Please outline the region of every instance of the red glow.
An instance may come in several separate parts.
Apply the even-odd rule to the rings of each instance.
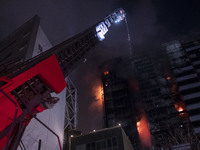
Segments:
[[[109,84],[105,84],[106,88],[108,85]]]
[[[181,103],[177,103],[179,104],[175,104],[175,107],[178,112],[183,112],[184,110],[183,106],[181,106]]]
[[[168,76],[166,79],[169,80],[172,78]]]
[[[92,96],[94,97],[94,101],[91,103],[90,108],[92,111],[99,111],[101,112],[103,108],[103,89],[102,84],[99,80],[94,87],[92,89]]]
[[[108,75],[109,73],[109,71],[105,71],[104,74],[104,75]]]
[[[185,106],[183,102],[179,102],[175,104],[175,108],[179,113],[179,117],[182,119],[187,119],[188,117],[188,115],[186,111],[185,110]]]
[[[137,122],[137,128],[139,135],[140,140],[143,146],[144,145],[146,147],[147,147],[151,148],[152,146],[151,141],[151,137],[149,127],[146,116],[144,115],[143,115],[140,121]]]
[[[179,112],[182,112],[183,110],[182,106],[181,108],[180,106],[178,109]]]

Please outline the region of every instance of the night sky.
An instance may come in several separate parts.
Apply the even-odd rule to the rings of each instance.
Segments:
[[[126,11],[129,28],[131,36],[131,40],[133,47],[133,56],[135,51],[140,51],[144,50],[153,51],[155,47],[172,40],[196,34],[200,31],[200,0],[81,0],[50,0],[46,1],[36,0],[14,0],[0,0],[0,40],[6,37],[18,27],[36,14],[38,14],[41,18],[41,26],[52,44],[55,45],[88,28],[102,19],[116,8],[122,8]],[[73,80],[78,90],[79,104],[79,128],[85,132],[90,131],[94,129],[101,128],[103,120],[102,119],[102,110],[92,108],[96,102],[95,97],[92,93],[94,88],[100,84],[100,77],[98,69],[99,65],[104,61],[120,56],[129,55],[128,49],[127,34],[124,21],[120,23],[112,26],[105,40],[101,43],[87,55],[87,62],[79,65],[70,76]]]

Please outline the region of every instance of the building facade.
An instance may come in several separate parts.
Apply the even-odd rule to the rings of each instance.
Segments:
[[[104,117],[105,127],[112,127],[117,125],[120,124],[129,138],[134,148],[139,149],[140,147],[140,143],[138,138],[138,134],[136,126],[136,114],[134,102],[134,96],[129,84],[129,80],[131,80],[133,75],[133,70],[130,61],[126,58],[116,58],[116,59],[106,62],[101,66],[102,78],[103,85],[104,101]]]
[[[148,52],[138,55],[133,58],[134,66],[135,67],[139,84],[139,90],[141,99],[147,119],[151,136],[152,144],[152,148],[157,149],[167,148],[171,149],[179,145],[185,144],[191,146],[195,137],[194,136],[191,130],[184,104],[180,101],[179,96],[174,83],[174,79],[172,74],[169,70],[169,66],[167,58],[165,54],[156,54]]]
[[[35,16],[27,22],[25,23],[12,33],[0,43],[0,70],[7,69],[9,68],[7,67],[12,67],[13,62],[14,63],[16,64],[27,60],[32,57],[32,56],[34,49],[36,38],[39,26],[39,20],[40,20],[38,16]]]
[[[193,127],[194,131],[197,135],[200,133],[200,101],[199,103],[200,95],[200,40],[194,40],[196,41],[187,42],[173,41],[166,44],[165,43],[165,48],[169,58],[172,69],[177,87],[177,90],[180,96],[181,101],[183,101],[186,107],[186,111],[187,111],[189,115],[189,119]]]
[[[120,126],[116,126],[116,127],[102,129],[102,130],[93,131],[93,132],[83,135],[75,136],[71,136],[71,150],[133,150],[133,148],[128,138],[123,130]]]

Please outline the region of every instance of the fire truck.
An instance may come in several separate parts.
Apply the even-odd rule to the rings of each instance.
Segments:
[[[101,21],[96,24],[83,32],[78,34],[67,40],[42,53],[24,62],[13,65],[9,69],[5,68],[0,68],[0,138],[0,149],[7,150],[16,150],[18,147],[22,136],[27,126],[32,118],[36,116],[36,114],[41,112],[46,109],[50,109],[59,99],[56,97],[52,97],[50,93],[54,92],[59,93],[67,86],[65,81],[65,77],[67,77],[72,70],[77,66],[79,62],[83,61],[85,54],[90,50],[98,43],[104,40],[106,34],[113,23],[117,23],[125,19],[125,10],[121,9],[117,9],[108,15]],[[61,150],[61,143],[59,142],[59,146]]]

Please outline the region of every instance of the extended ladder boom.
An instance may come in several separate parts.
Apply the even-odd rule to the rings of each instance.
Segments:
[[[113,23],[117,23],[125,18],[125,13],[123,9],[117,9],[100,22],[81,33],[67,40],[44,52],[24,62],[14,65],[11,67],[4,65],[6,67],[0,69],[0,99],[2,103],[0,106],[0,110],[4,110],[0,114],[0,120],[2,121],[0,127],[0,149],[16,150],[18,146],[24,131],[26,127],[30,121],[37,113],[41,112],[46,109],[51,108],[51,105],[56,103],[58,99],[54,97],[51,97],[50,93],[53,92],[60,93],[66,86],[64,78],[69,75],[69,74],[80,61],[84,59],[85,54],[99,42],[103,40],[110,27]]]

